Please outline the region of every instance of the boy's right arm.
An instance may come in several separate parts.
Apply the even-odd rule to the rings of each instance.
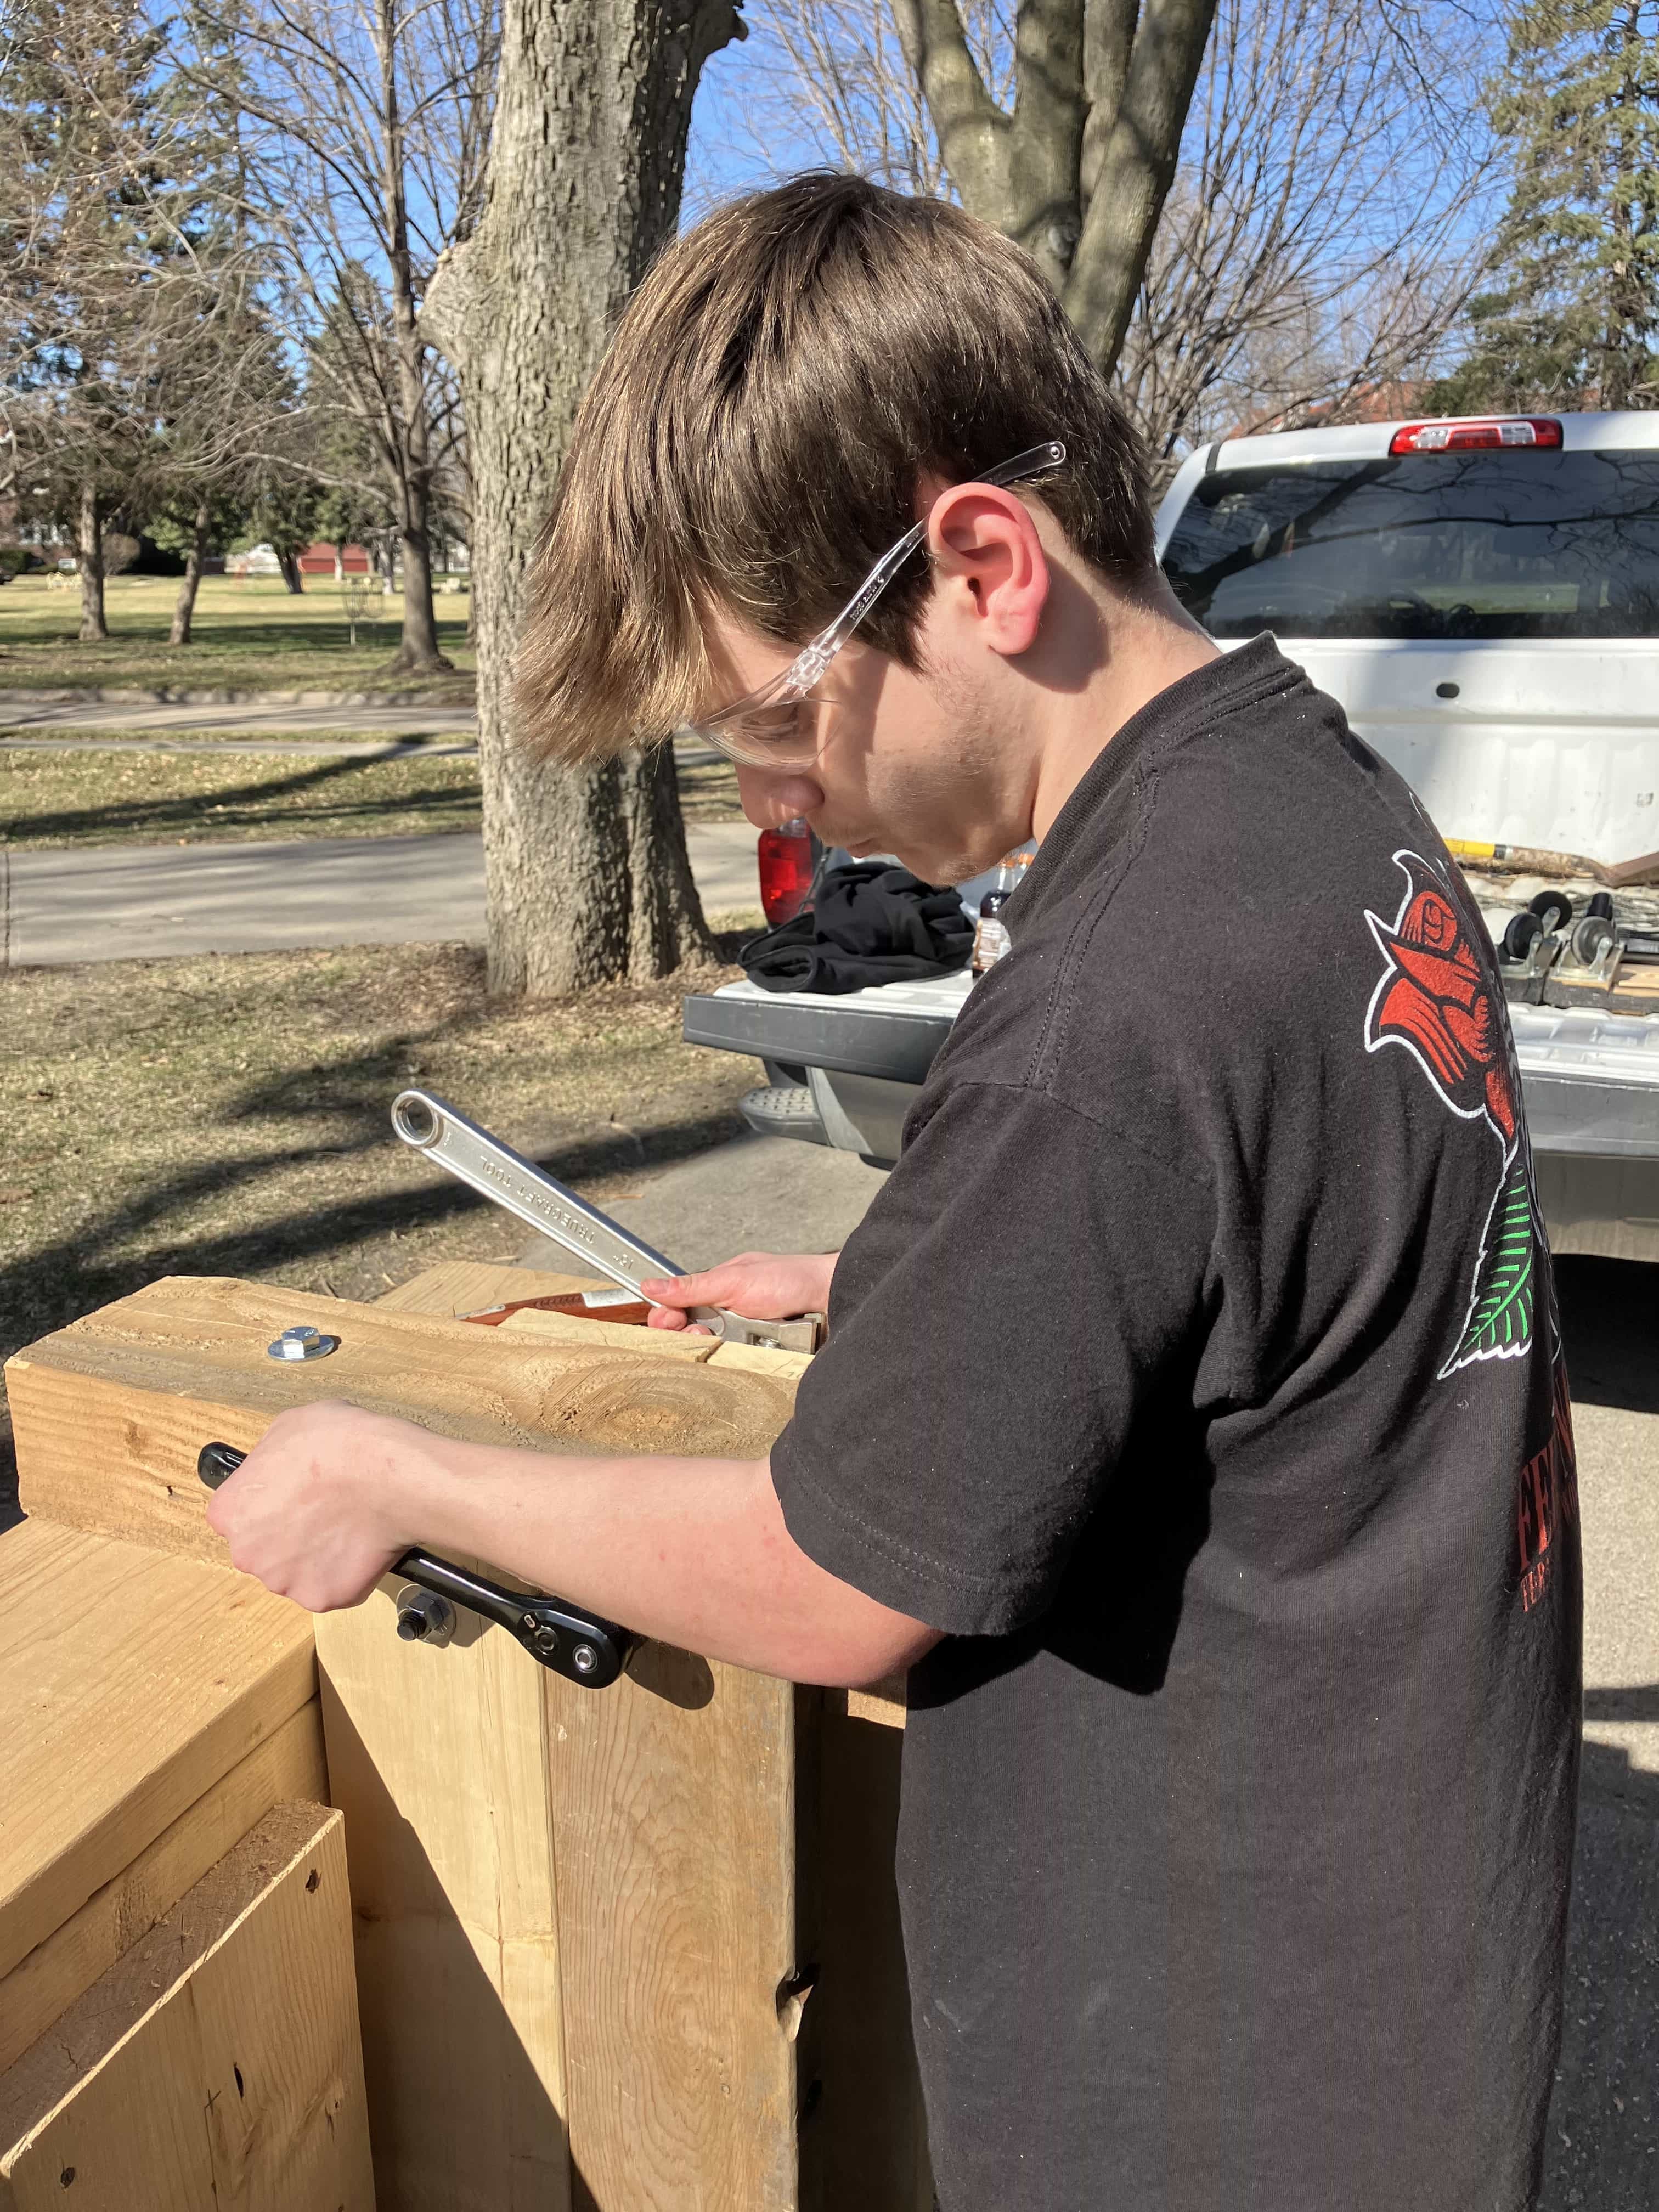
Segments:
[[[641,1291],[653,1303],[648,1322],[653,1327],[680,1330],[687,1327],[686,1309],[699,1305],[714,1305],[757,1319],[787,1318],[806,1313],[826,1311],[837,1255],[778,1255],[750,1252],[741,1255],[710,1270],[676,1278],[646,1279]]]

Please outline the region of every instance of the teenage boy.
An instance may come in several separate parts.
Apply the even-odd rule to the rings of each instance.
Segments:
[[[670,249],[639,289],[582,409],[538,577],[522,696],[549,755],[592,760],[688,722],[733,757],[751,819],[805,816],[825,840],[956,881],[1032,836],[1041,850],[1006,913],[1014,949],[974,991],[909,1119],[902,1158],[839,1261],[750,1258],[655,1295],[793,1311],[828,1297],[832,1329],[769,1461],[580,1460],[457,1444],[343,1406],[284,1415],[209,1508],[239,1564],[313,1609],[356,1603],[413,1540],[483,1556],[652,1636],[805,1681],[853,1684],[909,1668],[899,1881],[933,2160],[945,2212],[1327,2212],[1353,2206],[1511,2212],[1534,2201],[1558,2027],[1576,1787],[1580,1595],[1570,1419],[1504,998],[1474,902],[1413,795],[1266,635],[1225,657],[1178,609],[1156,568],[1139,450],[1103,382],[1024,257],[955,209],[821,175],[729,206]]]

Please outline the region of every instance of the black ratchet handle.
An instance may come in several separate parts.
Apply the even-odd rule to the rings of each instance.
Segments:
[[[635,1638],[619,1626],[573,1608],[558,1597],[514,1591],[416,1547],[404,1553],[390,1571],[453,1602],[465,1607],[511,1633],[541,1665],[583,1687],[599,1689],[613,1684],[622,1672]],[[246,1454],[222,1442],[206,1444],[198,1455],[198,1474],[206,1486],[216,1490],[241,1464]]]

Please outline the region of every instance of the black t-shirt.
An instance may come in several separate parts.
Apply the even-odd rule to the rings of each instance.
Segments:
[[[911,1677],[898,1865],[915,2021],[944,2212],[1509,2212],[1534,2200],[1555,2054],[1577,1782],[1581,1591],[1570,1414],[1503,994],[1469,891],[1406,785],[1349,732],[1341,712],[1264,637],[1170,686],[1112,739],[1066,804],[1006,914],[1014,948],[974,990],[908,1121],[902,1158],[836,1269],[832,1328],[772,1462],[788,1528],[836,1575],[948,1633]]]

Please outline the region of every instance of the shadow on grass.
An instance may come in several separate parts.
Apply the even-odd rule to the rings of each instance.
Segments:
[[[344,1144],[276,1146],[248,1157],[153,1178],[78,1231],[30,1255],[0,1278],[0,1358],[168,1273],[270,1278],[287,1266],[312,1267],[342,1249],[493,1212],[486,1201],[434,1170],[430,1182],[373,1191],[258,1219],[240,1228],[169,1238],[165,1225],[180,1210],[208,1196],[242,1191],[322,1159],[386,1151],[388,1175],[407,1173],[410,1164],[386,1130],[386,1105],[397,1079],[381,1070],[382,1057],[398,1058],[395,1047],[351,1073],[333,1103],[360,1114],[364,1126]],[[707,1151],[741,1133],[736,1112],[722,1109],[630,1129],[578,1133],[534,1156],[562,1181],[580,1182],[623,1170],[669,1164]],[[0,1531],[16,1518],[16,1482],[9,1419],[0,1404]],[[249,1099],[242,1112],[264,1111]]]
[[[210,814],[221,827],[249,827],[270,821],[282,827],[315,811],[344,822],[368,820],[386,814],[450,813],[468,802],[476,813],[481,805],[478,787],[408,792],[372,799],[329,798],[329,786],[362,773],[368,763],[354,757],[322,763],[275,779],[268,778],[219,791],[112,803],[52,813],[0,817],[0,836],[12,839],[84,836],[91,832],[172,830],[188,826]],[[325,804],[316,809],[283,807],[279,802],[301,794],[323,794]]]

